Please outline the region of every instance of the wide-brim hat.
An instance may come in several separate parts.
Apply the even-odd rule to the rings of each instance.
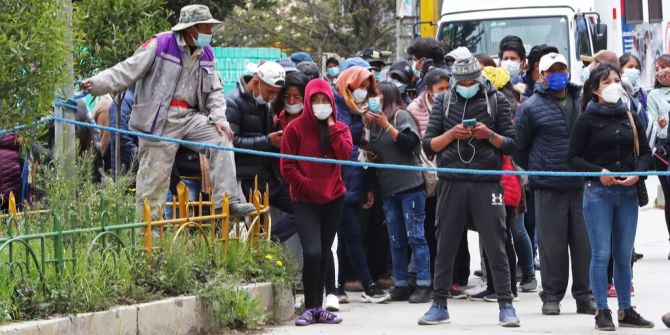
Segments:
[[[179,23],[172,27],[171,31],[180,31],[195,25],[198,24],[221,24],[222,22],[217,20],[213,18],[208,7],[203,5],[189,5],[183,7],[180,12]]]

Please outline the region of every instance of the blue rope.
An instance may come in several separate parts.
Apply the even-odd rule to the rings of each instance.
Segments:
[[[570,177],[589,177],[612,176],[670,176],[670,171],[624,172],[611,173],[589,172],[539,171],[506,171],[463,169],[441,168],[436,168],[391,164],[384,164],[310,157],[269,152],[224,146],[215,145],[207,143],[195,142],[143,133],[109,127],[56,117],[50,118],[55,121],[69,123],[74,125],[102,130],[153,140],[169,142],[192,147],[198,147],[216,150],[232,151],[236,153],[277,158],[328,164],[370,168],[389,169],[424,172],[425,171],[434,171],[439,173],[462,174],[489,175],[516,175],[539,176]]]
[[[68,123],[77,126],[90,128],[153,140],[169,142],[192,147],[198,147],[216,150],[230,151],[236,153],[275,158],[296,160],[316,163],[331,164],[368,168],[389,169],[423,172],[430,171],[447,174],[499,175],[536,176],[563,177],[639,176],[670,176],[670,171],[622,172],[612,173],[590,172],[548,171],[504,171],[446,168],[438,168],[392,164],[382,164],[366,162],[309,157],[254,150],[209,144],[210,143],[195,142],[120,129],[93,124],[57,117],[49,117],[37,121],[30,125],[21,125],[5,130],[0,130],[0,136],[25,129],[44,122],[53,121]],[[77,100],[85,97],[89,93],[81,93],[67,100],[68,104],[58,101],[53,105],[76,110]],[[57,98],[64,101],[63,97]]]

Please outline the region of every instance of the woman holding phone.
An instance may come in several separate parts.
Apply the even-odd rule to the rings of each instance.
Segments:
[[[392,262],[395,285],[390,294],[394,300],[407,300],[411,303],[422,303],[430,301],[431,287],[430,256],[424,230],[425,208],[425,186],[422,172],[390,169],[379,169],[377,173],[392,249]],[[418,124],[411,114],[406,110],[398,88],[390,82],[383,82],[379,84],[381,95],[369,99],[366,118],[370,127],[370,146],[379,163],[419,166],[420,140]],[[411,248],[417,275],[417,289],[410,295],[408,283],[408,255]]]

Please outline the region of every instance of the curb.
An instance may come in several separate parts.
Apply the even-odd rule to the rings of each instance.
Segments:
[[[150,302],[133,305],[116,307],[109,310],[68,316],[51,319],[16,323],[0,326],[0,334],[25,335],[57,335],[62,334],[75,335],[94,334],[98,335],[139,334],[205,334],[217,329],[209,314],[195,296],[181,296]],[[294,297],[291,289],[269,283],[259,283],[241,286],[259,301],[261,305],[269,316],[269,321],[279,323],[290,320],[293,316],[294,304]]]

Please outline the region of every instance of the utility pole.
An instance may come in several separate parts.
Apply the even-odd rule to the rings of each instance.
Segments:
[[[57,158],[59,173],[72,173],[76,156],[75,145],[75,130],[74,125],[68,123],[58,122],[54,122],[55,132],[55,155]],[[71,0],[62,0],[64,4],[64,15],[66,15],[65,23],[66,27],[65,38],[66,44],[71,48],[66,58],[67,74],[64,85],[59,92],[67,98],[74,96],[74,91],[73,86],[74,80],[73,57],[72,17],[73,9]],[[74,112],[64,107],[56,106],[54,110],[54,116],[74,120]]]

